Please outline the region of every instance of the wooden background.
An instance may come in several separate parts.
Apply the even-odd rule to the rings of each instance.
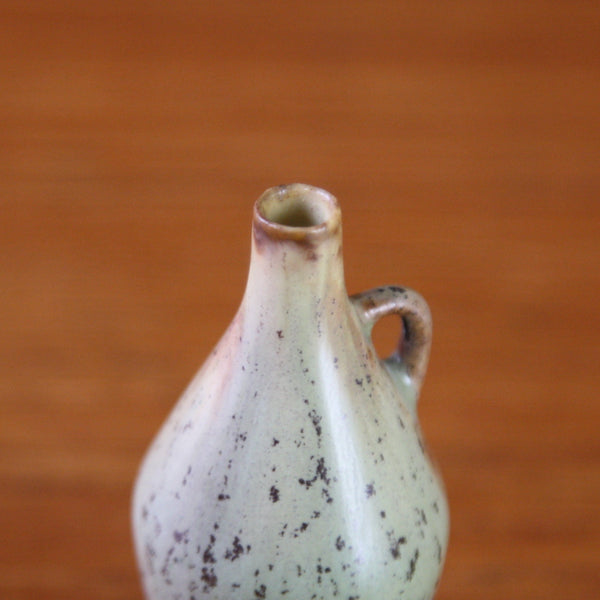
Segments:
[[[295,180],[323,187],[338,196],[343,209],[347,284],[351,293],[388,282],[409,285],[427,296],[435,318],[434,348],[419,409],[425,433],[444,474],[452,511],[452,535],[438,600],[596,599],[600,591],[600,376],[600,5],[596,2],[355,2],[47,1],[2,1],[0,10],[0,597],[7,600],[141,599],[130,540],[129,495],[137,465],[157,427],[233,316],[243,291],[248,264],[252,202],[266,187]]]

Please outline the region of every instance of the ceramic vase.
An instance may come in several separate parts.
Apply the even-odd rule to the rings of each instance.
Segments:
[[[320,189],[295,183],[267,190],[254,206],[250,275],[240,309],[218,344],[174,408],[146,454],[135,485],[133,504],[134,541],[144,590],[147,600],[242,600],[287,598],[294,600],[429,600],[434,594],[444,560],[448,536],[448,510],[442,484],[426,452],[416,415],[416,403],[426,368],[431,340],[431,318],[425,301],[413,290],[397,286],[382,287],[349,297],[344,284],[340,209],[334,197]],[[370,336],[374,324],[385,315],[399,315],[404,329],[396,352],[382,359],[377,355]]]

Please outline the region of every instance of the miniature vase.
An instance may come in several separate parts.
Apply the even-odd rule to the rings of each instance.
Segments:
[[[431,340],[431,320],[426,302],[414,291],[393,285],[348,297],[343,276],[340,209],[335,198],[323,190],[298,183],[267,190],[254,207],[250,271],[242,303],[232,323],[174,408],[146,454],[135,484],[133,503],[133,529],[138,564],[147,600],[244,600],[288,598],[294,600],[428,600],[433,597],[444,559],[448,536],[448,509],[442,484],[426,452],[416,415],[416,403],[426,368]],[[373,325],[385,315],[399,315],[404,328],[396,352],[380,360],[370,338]]]

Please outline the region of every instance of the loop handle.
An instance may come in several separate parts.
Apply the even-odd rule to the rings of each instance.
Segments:
[[[350,299],[360,318],[366,336],[370,339],[373,327],[381,318],[390,315],[397,315],[401,318],[403,327],[396,350],[382,361],[398,385],[402,382],[412,388],[415,404],[424,379],[430,352],[432,332],[432,322],[429,307],[422,296],[409,288],[394,286],[386,286],[377,288],[351,296]]]

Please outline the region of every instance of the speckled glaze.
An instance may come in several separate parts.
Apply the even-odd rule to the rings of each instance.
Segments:
[[[343,277],[340,210],[335,199],[325,191],[297,183],[268,190],[255,204],[250,272],[243,302],[231,325],[175,407],[147,453],[136,481],[133,503],[133,523],[136,553],[147,600],[245,600],[287,598],[295,600],[431,600],[442,568],[448,537],[448,510],[441,482],[428,458],[416,418],[416,402],[426,367],[431,337],[431,323],[427,305],[419,295],[405,287],[382,287],[348,298]],[[400,315],[405,328],[396,353],[384,360],[378,358],[371,340],[371,328],[380,317],[391,314]]]

